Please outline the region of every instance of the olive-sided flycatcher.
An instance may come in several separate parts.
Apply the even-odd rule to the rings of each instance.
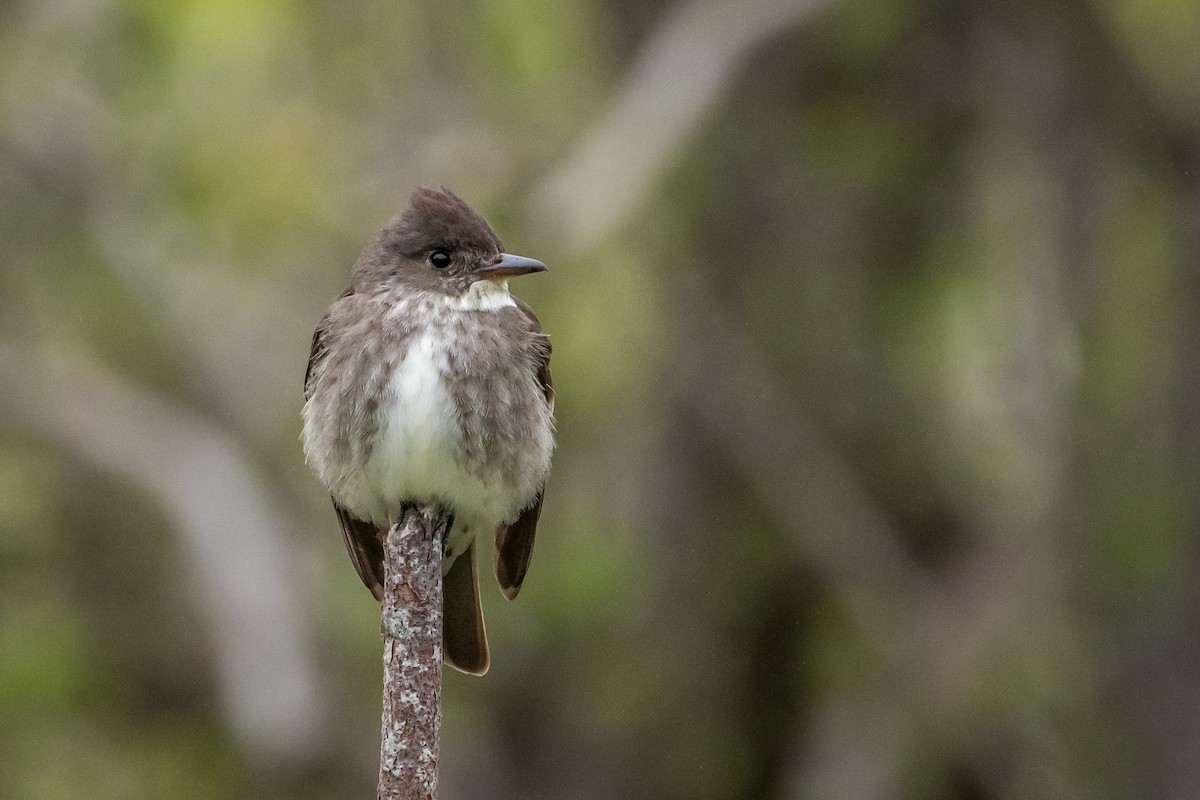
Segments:
[[[453,517],[443,548],[445,661],[463,671],[481,675],[488,669],[489,655],[478,593],[476,535],[495,534],[495,572],[504,595],[514,599],[528,569],[553,447],[553,392],[549,365],[551,346],[531,309],[509,293],[507,278],[546,270],[540,261],[508,254],[487,222],[450,190],[417,189],[409,208],[392,220],[362,252],[352,270],[350,283],[316,328],[306,375],[302,438],[307,461],[330,493],[349,554],[360,577],[378,599],[383,599],[383,538],[406,503],[437,506]]]

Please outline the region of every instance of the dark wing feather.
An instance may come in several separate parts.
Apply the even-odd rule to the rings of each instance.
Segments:
[[[555,396],[550,368],[552,349],[549,337],[544,334],[537,318],[532,309],[521,300],[515,298],[518,307],[525,319],[530,331],[536,338],[538,349],[538,355],[537,376],[547,403],[552,413],[555,405]]]
[[[507,599],[513,600],[518,594],[531,561],[537,524],[542,504],[542,491],[539,491],[533,503],[522,511],[516,522],[510,525],[500,524],[496,530],[495,573],[503,593]]]
[[[333,503],[343,535],[345,545],[354,566],[360,578],[378,601],[382,602],[384,590],[384,555],[381,532],[373,523],[356,518],[334,501]]]
[[[538,491],[532,503],[522,511],[517,520],[510,525],[501,524],[496,528],[494,566],[497,579],[506,598],[512,600],[517,596],[529,567],[535,540],[536,528],[540,515],[544,491],[544,487]],[[538,347],[537,377],[550,410],[554,409],[555,397],[550,368],[551,346],[548,338],[542,332],[537,318],[529,307],[518,300],[518,307],[523,314],[531,333],[536,339]]]
[[[328,313],[322,319],[314,331],[310,353],[310,357],[307,364],[304,381],[304,390],[305,398],[308,399],[311,393],[311,381],[314,370],[326,355],[326,349],[324,343],[324,337],[329,324],[330,317]]]
[[[332,312],[332,308],[321,320],[314,331],[310,355],[306,369],[304,384],[304,391],[306,399],[311,395],[311,379],[316,368],[325,357],[327,350],[324,341],[324,337],[329,328]],[[348,287],[340,294],[335,303],[353,294],[353,287]]]

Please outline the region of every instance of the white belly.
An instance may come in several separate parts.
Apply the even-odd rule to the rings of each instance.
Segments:
[[[456,528],[464,531],[513,519],[529,499],[527,487],[517,487],[504,480],[486,480],[464,468],[455,455],[461,447],[461,435],[453,401],[446,389],[443,376],[447,368],[445,345],[428,332],[412,340],[404,359],[394,370],[379,410],[379,431],[365,466],[341,486],[344,505],[361,513],[367,511],[376,524],[388,524],[399,515],[401,501],[442,504],[457,515]]]

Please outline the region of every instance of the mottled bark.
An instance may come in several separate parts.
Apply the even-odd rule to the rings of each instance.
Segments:
[[[450,520],[441,512],[408,506],[388,533],[385,545],[385,581],[381,628],[384,639],[384,674],[382,734],[378,796],[380,800],[430,800],[437,797],[437,770],[441,716],[442,652],[442,542]]]

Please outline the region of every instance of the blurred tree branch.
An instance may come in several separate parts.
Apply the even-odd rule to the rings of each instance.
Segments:
[[[168,531],[180,535],[186,564],[179,574],[196,577],[192,595],[209,621],[225,715],[251,749],[276,762],[314,757],[325,721],[307,629],[299,612],[298,580],[288,556],[292,549],[280,522],[284,517],[236,441],[199,416],[105,372],[98,365],[45,350],[27,354],[4,348],[0,353],[0,407],[27,428],[58,443],[94,467],[140,487],[157,499],[176,524]]]
[[[741,472],[779,523],[792,534],[789,538],[798,548],[794,558],[811,564],[833,590],[843,594],[842,601],[862,614],[862,622],[879,618],[880,606],[897,609],[905,598],[929,593],[934,587],[900,545],[890,520],[862,487],[852,468],[843,461],[815,424],[787,394],[762,359],[759,348],[747,331],[737,324],[724,304],[695,281],[686,290],[687,328],[696,332],[683,338],[690,344],[682,354],[676,377],[677,400],[697,415],[709,437],[720,445],[727,459]]]
[[[712,109],[738,68],[761,43],[804,20],[829,5],[832,0],[746,0],[734,4],[725,0],[695,0],[677,5],[647,37],[623,83],[599,118],[584,128],[588,132],[567,158],[533,191],[533,213],[560,236],[560,244],[566,252],[582,252],[599,241],[639,207],[651,185],[686,144],[701,119]]]

